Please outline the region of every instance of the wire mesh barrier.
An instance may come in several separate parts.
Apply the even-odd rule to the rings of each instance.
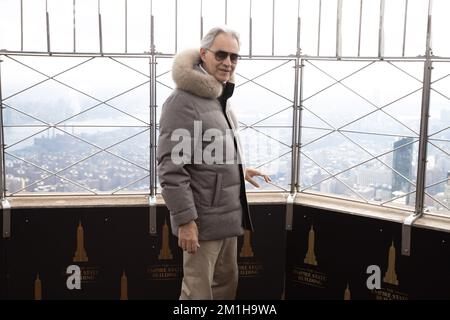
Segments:
[[[450,113],[448,85],[450,51],[445,40],[445,1],[366,1],[360,0],[280,1],[272,0],[239,2],[231,0],[214,1],[200,0],[190,2],[121,0],[109,1],[10,1],[0,3],[0,95],[2,107],[2,197],[57,194],[156,194],[158,190],[156,170],[156,144],[161,106],[175,86],[171,78],[172,57],[179,51],[198,42],[210,27],[224,23],[241,32],[241,59],[236,72],[236,91],[232,101],[238,115],[247,164],[263,170],[272,177],[273,183],[263,187],[264,191],[293,193],[306,192],[346,198],[383,206],[393,206],[418,213],[426,211],[448,215],[450,210]]]

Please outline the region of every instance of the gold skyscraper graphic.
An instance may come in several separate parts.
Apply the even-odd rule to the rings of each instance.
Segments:
[[[120,300],[128,300],[128,287],[127,278],[124,270],[123,269],[123,273],[121,277],[121,285]]]
[[[74,263],[75,262],[86,262],[88,261],[88,257],[86,251],[84,247],[84,230],[82,226],[81,221],[79,221],[79,224],[77,230],[77,246],[75,254],[73,258]]]
[[[173,259],[173,256],[170,249],[169,240],[169,229],[166,219],[162,228],[162,245],[159,256],[158,257],[159,260],[169,260]]]
[[[312,224],[309,232],[308,243],[308,248],[307,253],[304,259],[304,263],[311,265],[317,266],[317,264],[318,264],[316,259],[314,245],[315,247],[315,234]]]
[[[254,253],[251,246],[251,231],[247,230],[245,230],[244,235],[243,245],[240,252],[240,257],[253,257],[254,255]]]
[[[349,287],[349,285],[347,282],[347,286],[344,293],[344,300],[351,300],[351,295]]]
[[[395,270],[396,252],[394,245],[394,244],[393,240],[389,250],[388,261],[388,267],[385,275],[383,279],[384,282],[387,283],[394,285],[398,285],[399,284]]]
[[[38,272],[37,277],[34,283],[34,300],[42,300],[42,285],[41,281],[39,277],[39,273]]]

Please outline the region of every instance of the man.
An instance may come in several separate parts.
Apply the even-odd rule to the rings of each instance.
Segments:
[[[164,103],[160,120],[160,133],[158,146],[158,171],[163,197],[170,212],[172,231],[178,238],[178,244],[183,250],[183,278],[180,299],[235,299],[238,279],[237,252],[237,236],[242,235],[244,229],[253,230],[245,191],[244,178],[259,188],[259,185],[251,178],[262,175],[267,183],[271,178],[254,169],[248,168],[244,171],[241,161],[241,149],[239,141],[235,135],[238,124],[227,101],[234,91],[233,75],[239,58],[239,37],[237,33],[224,27],[217,27],[209,31],[202,40],[200,50],[189,50],[178,54],[174,59],[172,75],[177,87]],[[219,148],[208,154],[208,143],[214,139],[215,146],[221,146],[220,142],[225,142],[225,152]],[[215,132],[214,137],[207,138],[208,133]],[[215,158],[213,162],[203,156]],[[189,148],[184,148],[180,151],[180,144]]]

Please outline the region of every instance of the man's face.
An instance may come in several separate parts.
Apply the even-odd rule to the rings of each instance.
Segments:
[[[215,52],[221,51],[236,54],[238,54],[239,50],[239,46],[237,41],[232,35],[221,33],[215,39],[211,47],[208,49],[201,48],[200,50],[201,58],[203,62],[203,66],[208,73],[215,77],[218,81],[223,82],[227,82],[231,76],[234,72],[237,62],[238,61],[233,62],[229,54],[224,60],[217,60]]]

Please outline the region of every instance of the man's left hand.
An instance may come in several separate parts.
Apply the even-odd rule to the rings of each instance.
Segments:
[[[258,188],[261,186],[252,178],[255,176],[259,176],[263,177],[266,183],[269,182],[271,182],[271,180],[269,176],[260,172],[260,171],[253,168],[246,168],[245,171],[245,180],[246,180],[256,187]]]

